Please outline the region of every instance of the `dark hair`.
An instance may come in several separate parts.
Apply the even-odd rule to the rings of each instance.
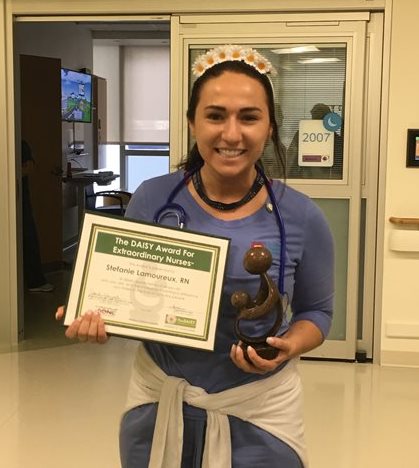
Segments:
[[[331,112],[331,110],[329,106],[325,104],[321,103],[319,103],[314,105],[310,112],[312,116],[313,119],[315,119],[319,120],[324,118],[327,114]]]
[[[272,85],[266,74],[262,74],[253,67],[241,61],[225,61],[217,64],[210,68],[194,82],[190,96],[187,114],[188,121],[194,122],[196,110],[199,101],[202,88],[206,82],[213,78],[219,77],[225,72],[229,71],[235,73],[247,75],[261,83],[266,93],[268,104],[269,118],[272,131],[271,138],[273,145],[275,154],[278,159],[285,175],[285,162],[279,135],[277,122],[275,116],[275,105]],[[188,171],[203,165],[203,160],[200,154],[196,143],[195,143],[184,161],[178,166]]]

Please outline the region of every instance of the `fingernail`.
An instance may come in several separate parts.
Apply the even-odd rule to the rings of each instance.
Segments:
[[[272,337],[268,337],[266,340],[267,343],[269,344],[273,344],[274,342],[274,338]]]

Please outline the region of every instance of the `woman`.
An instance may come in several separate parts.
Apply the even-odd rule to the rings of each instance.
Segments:
[[[333,293],[333,242],[326,222],[318,207],[305,196],[277,181],[271,185],[275,200],[271,200],[258,165],[267,141],[271,139],[280,158],[280,144],[275,118],[273,92],[268,74],[272,72],[272,65],[255,50],[234,46],[223,46],[210,51],[197,59],[193,70],[198,77],[193,86],[187,115],[190,128],[196,142],[181,170],[171,174],[145,181],[134,194],[126,213],[129,218],[151,221],[159,209],[167,203],[167,197],[188,171],[192,173],[174,199],[186,211],[186,229],[231,238],[230,249],[217,329],[215,348],[213,353],[151,342],[140,345],[134,365],[126,412],[121,423],[120,444],[122,467],[151,467],[283,467],[290,468],[306,466],[301,403],[301,384],[294,364],[298,356],[320,345],[326,337],[331,324]],[[259,278],[246,272],[243,267],[243,256],[253,242],[263,243],[272,253],[273,260],[269,275],[279,282],[281,237],[273,202],[279,207],[286,231],[286,243],[284,287],[290,301],[293,313],[290,323],[284,321],[276,337],[268,337],[267,342],[279,350],[278,356],[270,360],[262,359],[251,346],[247,348],[248,362],[233,331],[237,312],[229,301],[233,292],[241,288],[253,296],[259,286]],[[67,328],[68,338],[104,342],[107,338],[103,322],[98,314],[88,313]],[[176,226],[175,216],[166,216],[161,223]]]

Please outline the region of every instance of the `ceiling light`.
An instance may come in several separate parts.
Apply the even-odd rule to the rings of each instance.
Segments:
[[[341,60],[337,58],[311,58],[313,59],[308,59],[298,60],[298,63],[303,64],[314,64],[323,63],[340,62]]]
[[[296,46],[288,48],[281,48],[272,50],[273,53],[278,54],[293,54],[309,52],[318,52],[319,50],[316,46],[312,45],[302,45],[300,46]]]

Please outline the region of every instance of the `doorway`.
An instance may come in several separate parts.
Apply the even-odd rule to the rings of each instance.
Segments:
[[[48,144],[48,138],[38,138],[41,147],[37,153],[41,158],[38,165],[45,168],[45,173],[53,182],[58,191],[53,196],[50,190],[41,190],[46,187],[38,179],[31,181],[36,200],[41,192],[59,212],[51,218],[53,212],[41,202],[36,224],[54,237],[54,246],[58,243],[58,253],[51,262],[48,256],[52,243],[46,241],[42,247],[42,262],[48,281],[55,286],[54,292],[44,293],[30,293],[22,288],[19,310],[20,349],[28,349],[69,343],[64,337],[62,326],[53,319],[55,308],[66,301],[78,233],[77,195],[60,181],[68,163],[77,168],[99,169],[115,163],[118,169],[114,172],[121,175],[119,188],[130,182],[131,186],[137,182],[128,177],[127,170],[131,165],[150,166],[150,159],[159,160],[158,170],[168,172],[168,136],[165,148],[158,153],[136,147],[133,143],[150,142],[146,137],[141,141],[126,141],[118,135],[123,131],[123,120],[118,103],[112,103],[112,114],[107,126],[109,131],[105,138],[95,143],[94,122],[70,124],[60,120],[60,96],[54,97],[56,114],[50,121],[54,122],[54,145]],[[92,73],[100,76],[102,70],[95,69],[94,46],[112,44],[114,49],[120,50],[155,47],[169,47],[170,35],[170,23],[167,18],[153,19],[149,17],[139,18],[135,22],[122,20],[117,22],[103,21],[97,22],[90,20],[82,23],[56,20],[43,22],[34,17],[29,22],[17,20],[15,24],[15,63],[18,71],[21,56],[26,54],[41,61],[59,63],[56,67],[58,80],[60,66]],[[35,119],[25,112],[25,127],[32,131],[36,120],[52,131],[47,119],[36,113]],[[21,112],[17,110],[21,100],[17,90],[15,115],[19,123],[15,126],[20,137],[21,131],[20,118]],[[124,78],[123,69],[119,65],[112,70],[120,80]],[[41,75],[32,73],[26,73],[27,81],[36,85],[37,81],[32,77]],[[23,285],[23,264],[20,258],[19,278]],[[73,150],[76,143],[85,149],[78,154]],[[100,161],[95,162],[95,145],[99,150]],[[102,156],[110,148],[110,161]],[[45,155],[54,159],[53,165],[46,162]],[[115,145],[118,149],[117,157],[111,153]],[[108,95],[112,98],[116,97],[112,87]],[[59,229],[52,229],[52,222],[58,223]],[[118,93],[124,87],[118,83]],[[45,94],[50,94],[47,82]],[[163,157],[167,160],[165,165],[160,162]],[[169,68],[169,54],[167,54],[167,68]],[[42,100],[40,92],[37,97]],[[36,88],[32,94],[36,95]]]
[[[272,82],[283,119],[280,131],[283,142],[287,146],[288,172],[287,183],[313,198],[324,212],[332,229],[336,246],[336,293],[334,322],[329,337],[321,347],[309,353],[307,357],[355,361],[358,352],[362,351],[366,357],[372,358],[374,283],[375,245],[375,227],[377,212],[377,191],[379,120],[375,105],[379,108],[381,93],[381,64],[383,25],[383,14],[365,12],[361,13],[311,14],[194,16],[172,17],[172,67],[171,122],[171,163],[174,167],[187,150],[189,137],[185,117],[191,76],[190,67],[196,56],[219,44],[232,43],[247,45],[261,51],[280,72]],[[324,165],[302,160],[298,131],[317,138],[333,135],[332,160]],[[326,114],[340,123],[332,132],[326,133],[322,121]],[[275,178],[275,163],[268,151],[264,162],[270,176]],[[189,75],[189,82],[181,78]]]

